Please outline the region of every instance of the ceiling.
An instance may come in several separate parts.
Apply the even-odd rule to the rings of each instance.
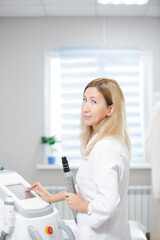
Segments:
[[[144,5],[100,5],[96,3],[96,0],[0,0],[0,17],[43,17],[66,16],[130,16],[134,17],[138,16],[153,17],[160,17],[160,0],[150,0],[148,4]]]

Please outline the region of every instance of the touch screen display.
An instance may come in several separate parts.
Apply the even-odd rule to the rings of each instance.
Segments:
[[[23,184],[14,184],[10,185],[6,185],[6,186],[10,191],[16,195],[16,197],[17,197],[22,200],[27,199],[34,198],[35,196],[29,191],[27,189]]]

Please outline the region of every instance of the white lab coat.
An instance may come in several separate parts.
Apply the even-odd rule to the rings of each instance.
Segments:
[[[88,214],[78,213],[77,218],[78,223],[77,228],[76,240],[130,240],[130,233],[128,221],[127,194],[129,174],[129,157],[127,149],[124,143],[121,139],[110,137],[108,137],[97,142],[88,157],[85,158],[78,171],[76,179],[77,185],[77,189],[83,199],[90,202],[88,209]]]

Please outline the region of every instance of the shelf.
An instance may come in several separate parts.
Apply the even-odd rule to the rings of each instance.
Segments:
[[[42,164],[37,164],[36,167],[38,170],[62,170],[62,166],[60,165],[54,164],[56,165]],[[70,169],[73,170],[78,170],[79,166],[80,165],[70,165]]]
[[[62,166],[57,164],[53,165],[45,164],[37,164],[36,167],[39,170],[62,170]],[[151,169],[151,164],[149,163],[137,164],[139,163],[135,164],[136,163],[130,165],[130,167],[131,170],[146,170]],[[78,170],[79,166],[78,164],[76,165],[70,165],[70,169],[73,170]]]

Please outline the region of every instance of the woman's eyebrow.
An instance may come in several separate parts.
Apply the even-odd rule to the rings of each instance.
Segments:
[[[92,98],[98,98],[95,96],[91,96],[93,97],[89,97]]]
[[[90,96],[92,97],[88,97],[90,98],[98,98],[95,96]],[[83,95],[83,97],[87,97],[88,96]]]

